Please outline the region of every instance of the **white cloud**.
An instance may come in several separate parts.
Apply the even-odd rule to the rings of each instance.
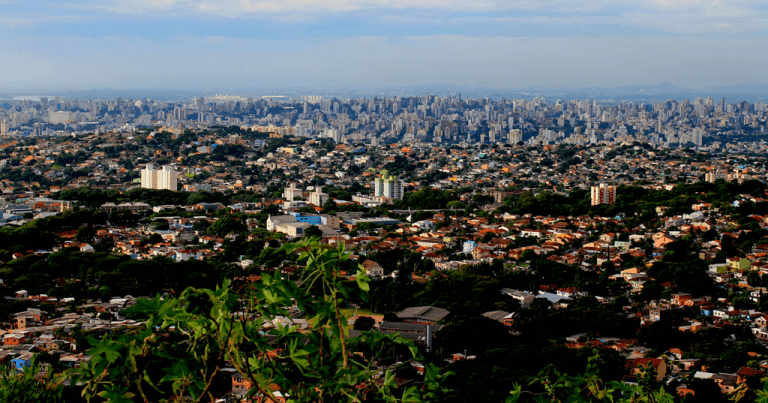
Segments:
[[[617,7],[654,11],[684,10],[697,8],[711,12],[730,12],[726,10],[736,10],[740,13],[752,4],[761,4],[753,0],[736,2],[727,0],[648,0],[638,3],[630,3],[620,0],[584,0],[580,1],[562,0],[520,0],[516,1],[494,0],[469,1],[464,0],[106,0],[90,6],[121,13],[130,13],[141,14],[160,10],[175,13],[208,13],[223,16],[234,17],[265,13],[289,13],[300,12],[307,13],[322,12],[326,13],[381,9],[386,10],[411,10],[467,12],[480,12],[517,10],[536,11],[547,13],[589,13]]]
[[[15,28],[21,26],[30,24],[33,20],[28,18],[14,17],[10,17],[0,16],[0,25],[8,27]]]
[[[48,22],[54,22],[59,21],[74,22],[81,21],[83,18],[76,16],[70,16],[66,15],[58,16],[54,16],[26,17],[13,17],[0,15],[0,26],[3,26],[11,28],[15,28]]]

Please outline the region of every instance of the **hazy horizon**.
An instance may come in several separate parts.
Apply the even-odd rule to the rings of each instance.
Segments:
[[[768,30],[768,7],[755,0],[654,0],[632,4],[611,0],[571,2],[562,0],[504,2],[493,0],[470,2],[443,0],[408,2],[400,0],[288,0],[279,2],[250,0],[66,0],[54,3],[0,0],[0,92],[27,89],[172,89],[338,87],[370,88],[451,85],[503,89],[533,87],[618,87],[628,85],[655,85],[664,81],[689,89],[768,82],[768,73],[762,68],[768,57],[760,51]]]

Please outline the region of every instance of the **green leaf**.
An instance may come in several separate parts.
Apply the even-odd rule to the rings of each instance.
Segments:
[[[103,398],[109,403],[126,403],[131,402],[135,394],[128,392],[128,387],[124,385],[104,385],[104,391],[98,393],[98,396]]]

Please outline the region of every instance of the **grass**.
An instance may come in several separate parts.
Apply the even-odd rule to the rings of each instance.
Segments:
[[[365,309],[349,308],[341,308],[340,310],[343,315],[347,318],[350,318],[355,315],[360,315],[364,316],[371,315],[382,315]]]
[[[369,310],[364,309],[350,308],[341,308],[340,310],[342,314],[346,319],[350,319],[352,317],[356,315],[366,316],[373,315],[381,315],[383,314],[373,312]],[[308,322],[312,325],[314,321],[312,319],[308,319]],[[352,325],[347,325],[346,328],[352,328]],[[305,315],[301,318],[307,319]]]

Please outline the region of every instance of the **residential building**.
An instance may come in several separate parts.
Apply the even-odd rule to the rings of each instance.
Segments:
[[[616,196],[616,186],[607,185],[607,184],[602,183],[598,186],[591,187],[591,205],[612,204],[615,202]]]
[[[162,169],[156,170],[153,164],[147,164],[144,169],[141,170],[141,187],[148,189],[168,190],[175,191],[177,190],[178,173],[174,171],[172,167],[165,165]]]
[[[396,177],[390,175],[385,171],[381,178],[376,178],[374,183],[375,189],[375,196],[383,197],[396,200],[402,200],[404,195],[404,182]]]

